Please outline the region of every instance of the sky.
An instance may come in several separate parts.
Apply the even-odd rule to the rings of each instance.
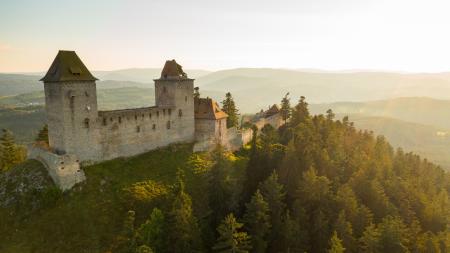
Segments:
[[[175,59],[186,68],[214,70],[243,67],[262,67],[295,69],[352,70],[356,69],[417,72],[439,72],[450,71],[450,1],[446,0],[220,0],[51,0],[0,0],[0,72],[26,72],[47,70],[59,49],[75,50],[90,70],[110,70],[130,68],[162,67],[166,59]]]

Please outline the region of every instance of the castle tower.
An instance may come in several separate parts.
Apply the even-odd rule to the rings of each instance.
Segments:
[[[45,76],[40,80],[44,82],[45,97],[47,117],[49,141],[50,147],[58,154],[63,154],[68,153],[76,155],[82,160],[90,160],[96,155],[97,119],[98,115],[95,77],[89,71],[74,51],[59,51],[51,66]]]
[[[155,79],[155,99],[157,107],[175,114],[180,120],[178,121],[180,125],[176,127],[180,130],[179,136],[186,141],[193,141],[195,133],[194,106],[193,91],[194,85],[194,79],[190,79],[179,64],[174,60],[168,60],[165,64],[159,79]]]

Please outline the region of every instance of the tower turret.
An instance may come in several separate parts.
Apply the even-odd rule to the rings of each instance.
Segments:
[[[160,108],[167,108],[167,110],[175,112],[177,117],[179,118],[180,129],[184,129],[185,132],[179,134],[183,136],[192,136],[192,141],[194,138],[194,101],[193,97],[194,89],[194,79],[190,79],[179,64],[174,60],[168,60],[165,64],[159,79],[155,79],[155,96],[156,106]]]
[[[98,115],[95,78],[86,67],[74,51],[59,51],[51,66],[45,76],[41,80],[44,84],[49,140],[50,147],[58,154],[70,153],[76,155],[83,160],[88,160],[97,152],[93,152],[95,148],[96,124]]]

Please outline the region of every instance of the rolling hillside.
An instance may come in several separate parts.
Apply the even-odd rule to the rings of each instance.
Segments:
[[[306,97],[310,103],[329,103],[339,101],[363,101],[389,99],[401,97],[423,96],[444,99],[450,99],[450,74],[446,73],[426,74],[408,74],[377,72],[324,72],[309,70],[297,70],[254,68],[241,68],[210,72],[199,70],[185,70],[190,77],[196,78],[196,85],[200,87],[202,92],[206,95],[211,92],[223,94],[230,91],[239,105],[241,112],[250,113],[260,110],[270,104],[277,103],[289,91],[294,102],[302,95]],[[94,75],[104,81],[97,82],[99,89],[106,88],[133,87],[152,87],[154,78],[159,77],[160,69],[128,69],[113,71],[94,71]],[[15,95],[35,91],[42,90],[42,85],[37,80],[43,73],[33,73],[36,75],[20,75],[0,74],[0,96]]]
[[[386,117],[399,119],[405,121],[434,126],[437,127],[450,129],[450,100],[442,100],[425,97],[405,97],[386,100],[363,102],[343,102],[324,104],[314,104],[310,107],[312,113],[323,113],[330,108],[336,113],[347,114],[363,114],[367,116]]]
[[[359,114],[350,114],[349,119],[354,123],[356,128],[373,131],[377,135],[384,135],[392,145],[397,148],[401,148],[406,151],[416,153],[448,170],[450,169],[450,129],[440,128],[432,126],[408,122],[392,118],[370,116]],[[338,114],[338,119],[345,115]]]

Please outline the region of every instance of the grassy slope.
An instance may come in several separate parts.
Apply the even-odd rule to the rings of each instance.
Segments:
[[[202,206],[205,202],[204,185],[202,173],[194,173],[189,162],[195,154],[191,152],[193,146],[185,144],[172,146],[127,159],[117,159],[84,168],[87,175],[87,181],[76,188],[66,193],[54,205],[34,213],[25,219],[20,220],[16,219],[0,231],[0,252],[103,252],[107,251],[115,235],[119,234],[126,211],[133,207],[125,196],[123,189],[129,187],[135,183],[151,179],[168,187],[174,182],[177,168],[185,170],[187,191],[192,195],[193,203],[198,205],[193,207],[197,217],[204,217],[207,211],[206,207]],[[137,212],[137,223],[141,223],[149,213],[151,205],[166,205],[165,201],[151,204],[147,207],[147,212]],[[246,161],[237,159],[238,168],[242,168]],[[0,210],[0,218],[10,210]]]

